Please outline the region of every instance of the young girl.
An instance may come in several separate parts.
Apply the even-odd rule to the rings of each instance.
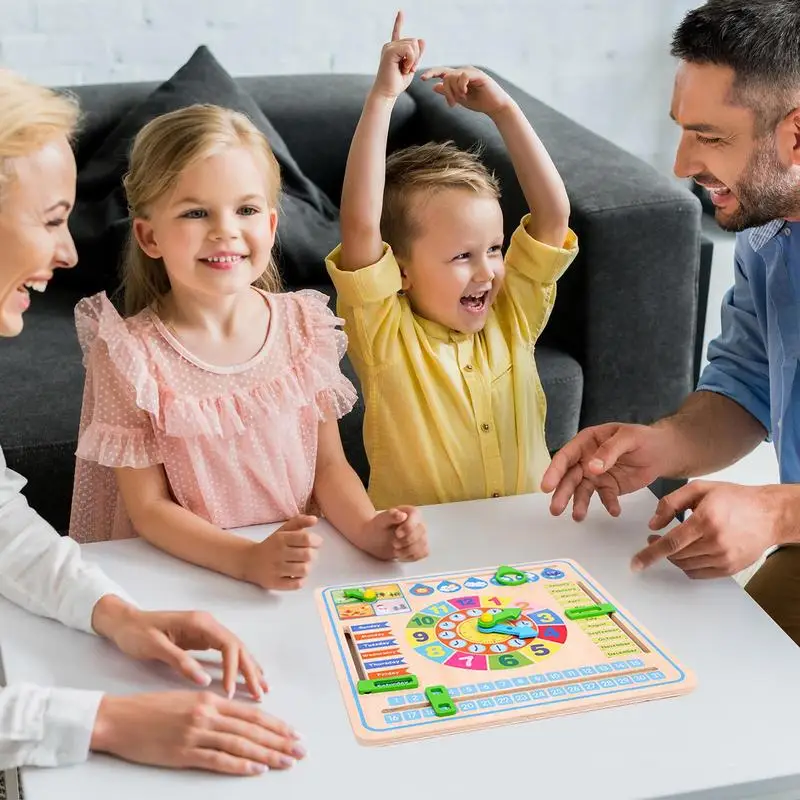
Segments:
[[[134,227],[124,265],[126,318],[121,317],[103,293],[81,301],[76,308],[76,322],[87,374],[80,427],[70,535],[83,542],[138,535],[179,558],[270,589],[298,589],[322,540],[308,530],[317,520],[308,514],[313,505],[356,546],[381,559],[417,560],[427,554],[426,532],[417,509],[399,506],[378,514],[343,452],[336,419],[351,410],[357,395],[338,367],[347,342],[322,294],[314,292],[278,293],[279,279],[272,252],[276,231],[280,185],[279,167],[266,139],[244,115],[215,106],[197,105],[158,117],[143,128],[134,142],[125,187]],[[285,526],[256,544],[223,529],[289,519]]]

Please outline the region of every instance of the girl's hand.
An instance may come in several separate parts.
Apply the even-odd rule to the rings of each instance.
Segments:
[[[513,102],[509,95],[491,78],[483,72],[473,67],[454,69],[443,67],[429,69],[420,78],[425,81],[437,78],[441,79],[441,83],[434,85],[434,91],[443,96],[451,108],[459,104],[470,110],[487,114],[491,117],[512,106]]]
[[[243,579],[267,589],[294,590],[301,588],[305,579],[310,573],[312,564],[322,543],[321,537],[308,529],[319,522],[316,516],[299,515],[291,519],[260,543],[255,543],[245,551],[242,573]]]
[[[408,562],[424,559],[429,553],[426,528],[418,509],[411,506],[400,506],[376,514],[365,526],[365,537],[370,544],[372,552],[380,558]]]
[[[391,41],[383,46],[378,72],[373,87],[373,93],[386,98],[393,100],[405,91],[411,83],[424,49],[424,40],[413,38],[401,38],[401,29],[403,21],[403,15],[401,11],[396,15]]]

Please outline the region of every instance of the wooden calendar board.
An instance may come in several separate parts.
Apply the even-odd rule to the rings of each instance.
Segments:
[[[349,716],[357,739],[364,744],[381,744],[673,696],[691,691],[696,679],[595,580],[574,561],[559,561],[510,565],[526,578],[522,585],[504,585],[495,578],[497,567],[425,576],[404,581],[359,585],[370,600],[355,600],[344,595],[353,585],[323,588],[316,592],[323,624]],[[485,633],[478,628],[481,616],[498,610],[521,609],[516,624],[525,625],[527,639],[507,633]],[[397,678],[416,675],[419,688],[359,695],[358,681]],[[445,686],[457,710],[453,716],[437,717],[424,692],[426,686]],[[611,603],[614,612],[577,620],[568,619],[566,610]]]

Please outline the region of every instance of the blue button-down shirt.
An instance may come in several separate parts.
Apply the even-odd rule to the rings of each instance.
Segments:
[[[766,225],[737,234],[735,253],[735,283],[723,300],[721,335],[709,344],[708,355],[709,363],[700,378],[698,389],[717,392],[734,400],[761,422],[774,442],[782,483],[800,483],[800,383],[797,366],[800,355],[800,223],[776,220]]]

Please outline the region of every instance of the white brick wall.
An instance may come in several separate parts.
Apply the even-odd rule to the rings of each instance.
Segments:
[[[57,85],[166,79],[200,43],[206,43],[233,75],[374,71],[381,44],[390,32],[397,0],[159,0],[0,0],[0,63],[44,84]],[[408,33],[427,39],[426,65],[480,63],[490,66],[537,97],[665,171],[669,171],[676,135],[667,117],[673,69],[668,50],[670,33],[685,11],[700,0],[404,0]]]

